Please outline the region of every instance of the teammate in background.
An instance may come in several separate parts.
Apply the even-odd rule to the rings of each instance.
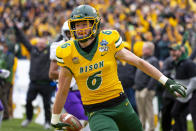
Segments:
[[[66,111],[67,112],[73,115],[78,118],[83,125],[84,127],[87,123],[88,119],[85,115],[84,109],[82,105],[81,96],[76,83],[75,79],[73,78],[71,82],[71,84],[67,99],[66,104],[65,102],[64,108]],[[54,42],[52,44],[50,48],[50,58],[51,60],[49,74],[50,79],[56,80],[57,78],[58,80],[59,72],[59,66],[57,65],[56,56],[56,49],[60,44],[64,43],[72,38],[71,37],[71,36],[68,25],[68,22],[66,21],[63,26],[61,32],[61,33],[58,39]],[[87,130],[88,127],[84,128]]]
[[[125,95],[117,74],[117,59],[123,60],[129,64],[133,65],[160,82],[175,95],[186,96],[185,87],[166,77],[157,69],[144,60],[139,58],[129,51],[124,48],[122,44],[122,39],[116,30],[107,30],[99,31],[100,19],[95,9],[88,5],[80,5],[74,9],[69,20],[69,28],[75,40],[71,40],[57,47],[56,53],[57,59],[57,64],[61,66],[59,77],[59,87],[53,108],[51,123],[55,128],[60,129],[64,126],[59,120],[61,111],[66,100],[72,78],[74,76],[80,91],[85,112],[87,113],[91,131],[109,131],[113,130],[128,131],[142,131],[142,125]]]

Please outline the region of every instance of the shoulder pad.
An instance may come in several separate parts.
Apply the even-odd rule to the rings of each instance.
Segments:
[[[113,36],[115,44],[116,47],[120,46],[122,42],[122,39],[118,31],[114,30],[113,31]]]
[[[122,38],[120,36],[119,32],[116,30],[103,30],[100,32],[104,35],[107,35],[107,37],[111,37],[116,44],[119,40],[122,42]]]
[[[68,57],[71,53],[71,47],[72,43],[70,41],[66,41],[68,42],[65,42],[57,47],[56,52],[56,56],[58,60],[58,58],[62,59]]]

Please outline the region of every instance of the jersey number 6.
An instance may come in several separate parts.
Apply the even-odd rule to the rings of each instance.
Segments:
[[[97,72],[94,74],[88,77],[87,81],[87,85],[89,89],[94,90],[98,89],[102,82],[102,79],[100,75],[101,75],[101,71]]]

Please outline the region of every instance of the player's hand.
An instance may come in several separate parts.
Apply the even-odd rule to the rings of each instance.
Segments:
[[[175,80],[168,79],[166,82],[165,86],[173,95],[177,97],[178,95],[176,94],[180,94],[182,97],[186,97],[186,92],[187,88],[184,86],[174,81]]]
[[[51,124],[55,129],[60,130],[67,130],[67,127],[70,127],[71,125],[67,123],[62,123],[60,120],[60,118],[61,114],[52,114],[51,123]]]
[[[56,124],[51,124],[55,129],[60,130],[67,130],[67,127],[70,127],[72,125],[65,123],[58,123]]]

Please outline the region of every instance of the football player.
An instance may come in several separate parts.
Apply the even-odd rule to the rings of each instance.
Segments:
[[[117,63],[116,59],[120,59],[126,61],[127,63],[135,66],[153,78],[157,80],[170,90],[173,94],[177,95],[186,96],[185,87],[166,77],[157,69],[144,60],[138,57],[123,47],[122,39],[116,30],[99,30],[100,22],[100,18],[96,10],[92,7],[88,5],[80,5],[74,9],[69,20],[68,21],[70,30],[75,40],[68,41],[57,47],[56,53],[57,63],[61,67],[59,77],[59,90],[58,90],[53,108],[51,123],[56,128],[61,128],[62,124],[59,120],[61,110],[66,100],[72,78],[73,77],[75,78],[80,91],[83,104],[86,114],[87,114],[91,131],[98,131],[102,130],[107,131],[115,130],[126,131],[142,131],[142,125],[130,104],[123,90],[121,83],[118,78],[117,71]]]
[[[79,119],[83,126],[85,126],[87,123],[88,118],[87,117],[85,114],[84,109],[82,105],[80,92],[79,92],[75,79],[73,78],[71,82],[70,91],[69,91],[67,100],[64,106],[65,111],[73,115]],[[63,25],[60,36],[58,37],[56,41],[51,44],[50,51],[50,58],[51,60],[49,73],[49,77],[54,80],[58,79],[59,73],[59,66],[57,65],[56,56],[56,49],[60,44],[64,43],[72,38],[71,37],[71,36],[68,25],[68,21],[66,21]],[[88,128],[87,126],[86,128]]]

